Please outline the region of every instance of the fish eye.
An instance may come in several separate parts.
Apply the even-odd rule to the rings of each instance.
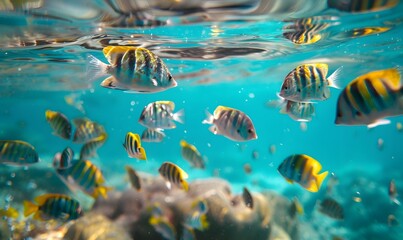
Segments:
[[[172,81],[172,76],[170,74],[168,77],[168,81]]]
[[[248,133],[253,133],[253,130],[252,129],[248,129]]]
[[[237,129],[237,133],[240,133],[240,129]]]
[[[339,117],[339,118],[343,116],[343,115],[339,110],[337,113],[337,117]]]
[[[362,114],[361,112],[357,111],[356,110],[356,115],[359,116],[363,115]]]

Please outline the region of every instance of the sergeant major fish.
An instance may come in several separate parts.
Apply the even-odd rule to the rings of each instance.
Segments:
[[[384,119],[385,117],[401,115],[403,114],[403,88],[400,79],[400,74],[397,68],[388,69],[370,72],[355,79],[346,86],[340,94],[338,99],[335,123],[339,125],[367,125],[369,128],[384,124],[389,124],[390,120]]]
[[[132,158],[136,158],[142,160],[147,160],[145,149],[142,147],[141,146],[140,136],[131,132],[129,132],[126,134],[125,141],[123,144],[123,146],[128,154],[128,156]]]
[[[341,71],[341,67],[337,69],[334,73],[327,78],[326,77],[328,73],[328,64],[304,64],[298,66],[289,73],[286,77],[281,87],[281,92],[280,90],[279,96],[288,100],[299,102],[309,102],[312,100],[327,100],[330,96],[330,92],[329,87],[339,88],[337,80]]]
[[[257,134],[251,119],[244,113],[236,109],[223,106],[218,106],[215,110],[213,116],[207,111],[207,118],[201,123],[206,124],[213,124],[209,129],[212,133],[222,135],[232,140],[237,141],[245,141],[257,139]]]
[[[35,149],[32,145],[26,142],[18,140],[0,140],[0,164],[14,165],[19,166],[25,166],[37,163],[39,162],[38,154]]]
[[[66,116],[61,113],[55,111],[47,110],[45,113],[46,120],[47,120],[53,130],[53,134],[60,137],[64,139],[70,140],[71,138],[72,131],[72,127],[70,122]]]
[[[105,64],[90,54],[87,60],[87,75],[90,80],[109,74],[112,75],[101,82],[101,86],[108,88],[128,91],[141,92],[159,92],[177,86],[177,84],[168,69],[160,58],[147,49],[139,47],[115,46],[108,46],[103,49],[103,53],[110,65]]]
[[[279,165],[278,170],[281,175],[290,183],[296,182],[300,184],[302,187],[311,192],[317,192],[326,176],[329,175],[327,171],[320,174],[319,173],[322,168],[321,164],[318,161],[311,157],[303,154],[295,154],[288,157]]]
[[[171,190],[171,184],[173,184],[179,188],[188,191],[189,188],[188,183],[184,180],[188,178],[188,174],[178,166],[170,162],[164,162],[160,167],[158,171],[159,171],[160,175],[166,180],[167,187]]]
[[[148,128],[158,129],[171,129],[176,128],[176,124],[173,122],[175,121],[183,123],[183,117],[184,113],[183,109],[177,112],[178,113],[173,113],[175,106],[174,102],[170,101],[157,101],[150,103],[146,106],[145,106],[139,118],[138,122],[142,125]]]
[[[103,134],[105,134],[105,130],[103,126],[96,122],[94,122],[89,119],[84,117],[85,118],[78,118],[73,120],[73,122],[75,126],[75,132],[73,138],[73,142],[76,143],[80,144],[82,143],[86,143],[99,137]]]
[[[204,169],[205,167],[204,159],[203,158],[195,146],[186,142],[185,140],[181,140],[180,142],[181,150],[182,157],[189,162],[192,166],[192,167],[197,168]]]
[[[60,220],[65,221],[77,219],[83,215],[82,210],[78,201],[69,197],[70,196],[59,194],[45,194],[35,198],[35,203],[27,201],[24,201],[24,217],[34,214],[34,220],[40,220],[44,221],[52,219]]]
[[[165,134],[163,133],[163,129],[156,129],[148,128],[144,130],[142,134],[141,139],[144,142],[162,142],[165,137]]]
[[[321,201],[318,211],[330,217],[335,219],[342,220],[344,219],[344,215],[342,206],[335,200],[329,197],[328,197]]]
[[[73,150],[69,147],[67,147],[62,151],[64,152],[55,154],[53,160],[53,167],[57,169],[65,169],[71,167],[71,163],[73,160],[74,154]]]

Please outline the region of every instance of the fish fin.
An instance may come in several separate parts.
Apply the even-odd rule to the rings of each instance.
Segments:
[[[152,85],[156,87],[158,86],[158,81],[154,78],[152,78],[151,81]]]
[[[41,216],[41,215],[39,211],[38,211],[34,214],[33,219],[36,220],[41,220],[39,221],[43,220],[47,220],[45,219]]]
[[[182,109],[180,110],[174,114],[173,115],[173,119],[178,122],[182,124],[184,123],[184,119],[183,121],[184,115],[184,109]]]
[[[317,192],[319,190],[319,186],[318,186],[316,181],[315,180],[311,180],[311,182],[310,180],[308,186],[305,186],[305,189],[311,192]]]
[[[19,213],[15,208],[11,207],[10,206],[7,210],[7,216],[10,218],[17,219],[19,217]]]
[[[282,106],[279,112],[282,114],[288,114],[287,110],[287,106],[285,105],[283,106]]]
[[[382,125],[386,125],[391,123],[391,121],[387,119],[378,119],[378,120],[373,123],[372,123],[367,126],[368,128],[372,128]]]
[[[323,180],[327,177],[328,173],[328,171],[326,171],[316,176],[316,183],[318,190],[322,184]]]
[[[113,190],[113,188],[111,187],[101,186],[97,186],[99,187],[96,187],[93,194],[92,195],[93,198],[96,199],[101,195],[104,199],[108,199],[107,192]]]
[[[214,125],[213,125],[209,127],[209,131],[216,135],[217,133],[218,135],[218,130],[216,126]]]
[[[202,124],[212,124],[214,120],[214,116],[209,112],[207,110],[205,111],[207,116],[206,119],[205,118],[202,122]]]
[[[86,66],[86,76],[89,81],[93,81],[100,77],[107,75],[107,71],[108,65],[104,63],[92,55],[88,55],[87,57]]]
[[[39,206],[32,202],[28,201],[24,201],[23,203],[24,209],[24,216],[27,217],[38,211],[39,207]]]
[[[285,179],[288,183],[293,184],[293,180],[289,179],[290,178],[285,178]]]
[[[118,82],[116,78],[113,76],[111,76],[102,81],[102,83],[100,84],[102,87],[114,89],[121,89],[118,86]]]
[[[201,228],[203,229],[199,229],[203,231],[204,230],[208,228],[209,226],[209,222],[207,220],[206,214],[204,214],[200,216]]]
[[[139,147],[138,151],[139,149],[139,154],[138,159],[143,160],[147,160],[145,149],[143,147]]]
[[[270,101],[266,102],[266,106],[270,108],[281,108],[286,105],[287,101],[288,100],[286,100],[280,96],[279,97],[279,93],[277,93],[278,99],[274,100],[268,100]]]
[[[400,201],[396,198],[395,198],[392,200],[395,204],[400,205]]]
[[[181,181],[183,189],[187,192],[189,189],[189,187],[188,183],[184,180]]]
[[[341,84],[340,77],[343,67],[344,66],[341,66],[327,78],[328,82],[330,87],[333,87],[339,89],[341,88]]]

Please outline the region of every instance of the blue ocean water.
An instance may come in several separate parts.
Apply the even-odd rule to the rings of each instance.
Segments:
[[[391,202],[388,196],[388,184],[391,179],[395,180],[398,192],[403,192],[402,149],[403,132],[396,125],[403,122],[402,116],[390,118],[392,123],[369,129],[365,126],[339,126],[335,124],[337,99],[342,90],[331,88],[329,100],[315,102],[315,114],[311,122],[301,124],[267,103],[275,100],[286,75],[301,63],[328,63],[330,73],[343,66],[339,81],[343,87],[360,75],[376,70],[399,67],[403,64],[403,2],[386,9],[351,13],[328,7],[326,1],[299,1],[293,4],[273,0],[272,8],[252,11],[259,1],[237,1],[239,7],[224,0],[221,6],[214,6],[209,0],[195,7],[188,4],[159,7],[156,0],[137,11],[162,22],[161,26],[113,25],[102,17],[112,12],[104,1],[91,1],[87,3],[55,1],[51,3],[46,2],[42,4],[0,9],[0,40],[0,140],[22,140],[31,143],[39,154],[41,162],[27,169],[19,167],[0,165],[1,197],[18,192],[22,199],[25,193],[41,189],[36,175],[29,173],[31,168],[51,173],[53,155],[69,145],[78,154],[82,145],[56,137],[45,118],[46,109],[61,112],[70,119],[86,117],[104,126],[108,136],[107,142],[97,151],[98,156],[92,160],[102,169],[108,184],[119,190],[126,190],[128,182],[124,167],[131,164],[136,170],[157,176],[159,166],[165,161],[171,161],[182,167],[189,175],[189,181],[214,177],[220,177],[230,182],[234,193],[239,194],[245,186],[254,191],[274,191],[290,199],[297,196],[305,207],[301,239],[330,239],[336,235],[348,239],[402,239],[402,226],[388,226],[388,217],[391,213],[402,225],[403,215],[401,207]],[[102,80],[89,81],[86,76],[86,59],[89,53],[106,63],[102,48],[109,45],[144,46],[161,57],[178,83],[177,87],[162,92],[146,94],[131,93],[105,88],[99,85]],[[310,193],[296,184],[288,184],[276,169],[287,156],[298,153],[310,155],[320,162],[325,170],[339,178],[334,195],[344,208],[346,219],[341,222],[325,219],[317,212],[316,202],[326,195],[327,178],[318,193]],[[175,102],[175,112],[184,108],[185,121],[174,129],[165,131],[166,137],[161,143],[143,143],[148,158],[146,162],[129,158],[122,145],[125,135],[129,131],[141,134],[145,128],[138,123],[139,114],[147,104],[158,100],[167,100]],[[210,132],[202,122],[219,104],[241,110],[251,117],[259,139],[246,142],[236,142]],[[318,16],[320,22],[328,24],[319,41],[311,44],[295,44],[283,36],[284,27],[293,20]],[[183,139],[194,145],[208,159],[204,170],[193,169],[181,155],[179,142]],[[353,35],[352,30],[371,27],[385,28],[385,32]],[[14,174],[23,174],[22,181],[35,186],[15,190]],[[252,168],[251,174],[245,173],[244,166],[247,162]],[[84,201],[91,201],[85,196],[79,196]],[[138,1],[142,7],[148,1]],[[115,4],[123,8],[129,5]]]

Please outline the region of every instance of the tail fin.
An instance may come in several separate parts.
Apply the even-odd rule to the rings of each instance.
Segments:
[[[323,180],[327,177],[328,173],[328,171],[327,171],[325,172],[324,172],[316,176],[316,183],[318,190],[319,190],[322,184]]]
[[[113,188],[111,187],[101,186],[97,186],[99,187],[96,187],[93,194],[92,195],[93,198],[96,199],[101,195],[104,199],[108,199],[107,192],[113,190]]]
[[[39,207],[40,206],[38,206],[32,202],[26,201],[23,202],[24,208],[24,216],[27,217],[38,211]]]
[[[102,76],[108,75],[107,74],[107,69],[108,65],[104,63],[92,55],[88,55],[87,57],[86,66],[86,76],[88,81],[93,81]]]
[[[183,189],[187,192],[189,190],[189,186],[187,182],[184,180],[182,181],[181,181]]]
[[[200,220],[202,229],[201,229],[202,231],[208,228],[209,226],[209,224],[206,217],[206,214],[204,214],[200,216]]]
[[[340,67],[328,77],[329,86],[332,87],[339,89],[341,88],[341,86],[340,75],[343,68],[343,67],[344,66]]]
[[[214,116],[206,110],[206,115],[207,115],[206,119],[201,122],[204,124],[212,124],[214,120]]]
[[[173,119],[178,122],[182,124],[184,123],[184,109],[182,109],[180,110],[174,114],[173,115]]]
[[[139,153],[140,151],[139,158],[141,160],[147,160],[145,149],[143,147],[139,147]]]

